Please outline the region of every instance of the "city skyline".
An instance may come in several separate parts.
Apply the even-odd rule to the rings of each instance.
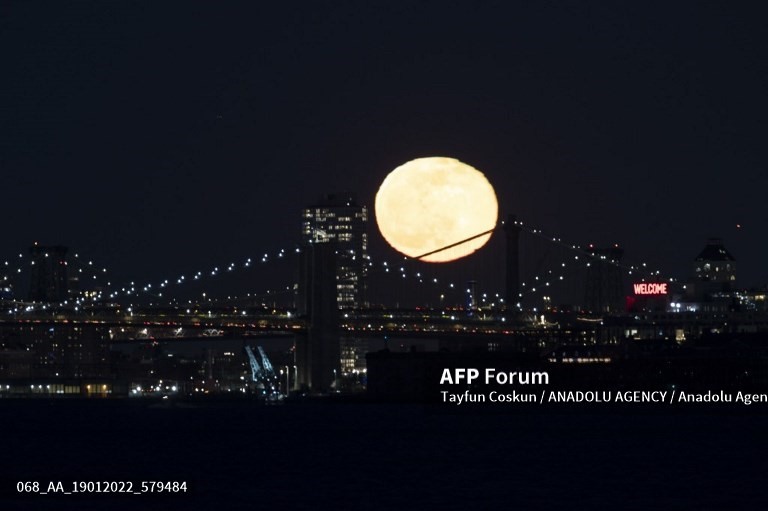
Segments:
[[[156,6],[146,13],[127,5],[52,6],[41,13],[20,2],[8,7],[2,39],[8,76],[0,100],[5,199],[0,207],[6,222],[2,258],[9,258],[37,241],[44,245],[66,245],[116,272],[119,279],[154,279],[294,246],[300,209],[328,191],[351,190],[369,207],[384,176],[395,167],[415,157],[438,155],[459,158],[484,172],[497,191],[501,219],[512,212],[528,224],[574,244],[621,245],[635,262],[647,262],[680,279],[690,276],[690,261],[709,237],[721,237],[739,262],[739,283],[748,286],[766,285],[768,242],[761,233],[768,214],[762,203],[765,152],[759,135],[768,105],[760,88],[767,49],[756,14],[723,6],[665,6],[663,18],[653,8],[596,6],[448,6],[428,2],[352,9],[346,4],[258,7],[238,3],[213,10]],[[372,228],[369,251],[378,260],[397,257]]]
[[[0,411],[5,439],[0,494],[3,509],[47,508],[231,507],[400,509],[481,508],[560,509],[691,508],[756,509],[766,502],[764,444],[768,398],[768,213],[767,200],[768,41],[763,3],[557,1],[327,0],[272,2],[8,0],[0,4],[0,215],[3,235],[0,244]],[[395,233],[409,233],[402,212],[432,193],[454,201],[405,215],[439,219],[430,227],[415,221],[419,250],[378,231],[377,193],[393,169],[426,157],[457,160],[479,171],[495,191],[498,221],[488,242],[469,256],[443,264],[404,259],[442,251],[455,241],[435,235],[488,194],[475,190],[465,202],[439,180],[422,175],[391,189],[389,225]],[[354,194],[357,206],[331,210],[320,196]],[[493,220],[474,219],[480,237],[489,234]],[[21,276],[11,292],[2,281],[9,271]]]

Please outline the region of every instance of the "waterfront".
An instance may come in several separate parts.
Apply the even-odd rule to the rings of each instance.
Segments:
[[[45,508],[82,509],[90,504],[112,509],[209,508],[213,505],[273,505],[280,509],[316,509],[321,503],[339,508],[390,509],[395,506],[408,508],[513,507],[524,509],[547,509],[566,504],[572,509],[671,507],[685,503],[707,508],[724,508],[739,504],[756,506],[768,496],[762,480],[767,464],[763,455],[768,414],[752,407],[749,412],[603,412],[571,410],[566,412],[521,412],[494,414],[454,413],[418,405],[315,403],[258,407],[244,402],[216,402],[176,408],[153,407],[133,401],[99,400],[5,400],[0,406],[4,445],[3,483],[31,477],[60,480],[188,480],[189,494],[163,497],[125,495],[88,497],[50,496],[11,500],[8,488],[3,488],[3,509],[39,507],[34,499],[47,499]]]

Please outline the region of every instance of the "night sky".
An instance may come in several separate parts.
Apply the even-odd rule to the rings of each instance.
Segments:
[[[767,204],[768,41],[763,10],[721,2],[632,2],[610,7],[607,2],[374,2],[109,2],[4,2],[0,10],[0,139],[2,259],[26,252],[30,243],[64,244],[109,268],[116,280],[160,278],[296,246],[301,209],[327,192],[350,190],[372,208],[377,187],[391,169],[413,158],[437,155],[455,157],[483,171],[498,192],[501,216],[514,212],[527,223],[574,243],[621,244],[630,262],[648,261],[675,277],[688,278],[692,261],[710,236],[722,237],[739,264],[739,285],[754,286],[768,283]],[[372,224],[372,257],[394,257]]]

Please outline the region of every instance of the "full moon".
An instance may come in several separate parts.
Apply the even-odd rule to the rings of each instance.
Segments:
[[[378,226],[385,240],[396,250],[407,256],[429,262],[447,262],[467,256],[482,247],[491,237],[490,231],[495,228],[498,216],[498,203],[492,186],[480,171],[456,159],[444,157],[427,157],[410,161],[394,169],[382,182],[375,199],[375,215]]]

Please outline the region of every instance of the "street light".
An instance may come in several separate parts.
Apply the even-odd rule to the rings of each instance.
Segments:
[[[289,378],[290,372],[290,368],[289,366],[285,366],[286,370],[286,395],[288,395],[290,391],[290,376]]]
[[[297,366],[295,365],[293,366],[294,370],[294,381],[293,390],[296,390],[297,382],[297,375],[298,377]]]

